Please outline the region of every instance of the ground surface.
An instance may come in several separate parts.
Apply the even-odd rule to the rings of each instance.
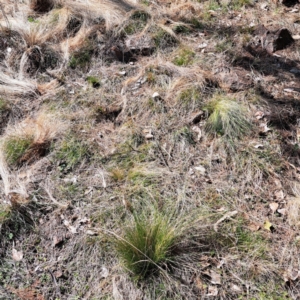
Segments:
[[[268,299],[300,299],[300,145],[300,3],[276,3],[269,1],[138,1],[128,4],[121,1],[99,1],[62,2],[41,7],[22,1],[6,1],[0,5],[0,137],[1,141],[0,220],[0,299]],[[197,215],[197,223],[192,229],[195,245],[187,244],[181,264],[164,276],[153,276],[137,281],[123,266],[116,252],[114,240],[132,220],[132,211],[140,212],[151,204],[166,212],[170,207],[184,215]],[[229,120],[241,116],[247,118],[247,130],[218,128],[214,131],[208,126],[211,114],[209,103],[222,99],[232,101],[244,109],[234,111]],[[258,29],[263,25],[270,31],[286,28],[294,38],[293,42],[276,51],[270,51]],[[14,143],[14,138],[29,137],[22,145]]]

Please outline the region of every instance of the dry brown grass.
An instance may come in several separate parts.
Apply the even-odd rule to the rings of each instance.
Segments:
[[[216,1],[125,1],[67,0],[46,2],[35,1],[19,4],[18,10],[5,1],[5,16],[0,13],[1,30],[5,30],[0,56],[0,97],[11,106],[1,138],[0,167],[0,199],[31,212],[27,205],[36,204],[31,216],[37,220],[35,230],[11,237],[9,229],[0,239],[6,243],[0,250],[0,285],[4,283],[5,292],[0,291],[0,298],[13,298],[8,292],[31,297],[36,289],[22,289],[28,283],[28,268],[39,268],[37,272],[30,272],[31,279],[43,278],[37,289],[45,298],[74,299],[110,298],[135,299],[200,299],[216,291],[221,299],[297,299],[300,290],[298,280],[284,279],[282,274],[299,269],[299,192],[294,182],[299,176],[298,163],[297,114],[283,114],[291,129],[281,133],[282,112],[277,104],[277,122],[272,114],[274,102],[284,103],[285,111],[294,112],[298,107],[299,94],[281,92],[285,85],[298,84],[298,77],[289,71],[292,67],[286,64],[287,58],[293,59],[293,67],[299,68],[298,52],[289,53],[289,49],[269,57],[269,65],[261,57],[253,57],[242,47],[241,36],[245,31],[252,38],[250,22],[264,20],[279,24],[283,11],[261,11],[259,2],[244,10],[239,3],[229,10]],[[218,224],[216,231],[201,227],[202,221],[191,229],[191,235],[196,235],[192,245],[183,242],[186,251],[180,263],[164,269],[164,275],[134,283],[130,275],[121,266],[111,242],[111,235],[121,236],[124,225],[132,219],[132,211],[142,215],[148,205],[153,204],[163,215],[175,209],[185,214],[205,215],[210,224]],[[224,95],[246,107],[247,117],[253,124],[253,131],[248,135],[242,134],[233,146],[220,129],[208,136],[209,111],[205,111],[214,95]],[[218,86],[215,70],[229,69],[237,65],[253,78],[253,88],[238,93]],[[145,55],[134,49],[133,63],[125,63],[107,53],[113,46],[122,49],[128,39],[138,39],[144,36],[155,43],[153,52]],[[89,62],[83,67],[71,66],[72,57],[87,50]],[[24,251],[24,259],[11,269],[11,246]],[[58,59],[57,64],[39,65],[30,69],[35,51],[43,59]],[[192,59],[177,61],[182,49],[189,49]],[[287,17],[282,23],[296,32],[296,25]],[[268,86],[265,72],[272,72],[274,79]],[[261,132],[261,123],[266,123],[273,131]],[[97,78],[97,90],[87,80],[91,77]],[[9,140],[11,153],[20,149],[11,159],[6,147]],[[57,115],[58,111],[71,123],[69,127]],[[267,220],[273,224],[271,231],[263,226]],[[273,213],[270,204],[278,203],[278,210]],[[232,120],[242,110],[233,110]],[[282,150],[284,146],[291,148],[288,155]],[[257,111],[263,111],[264,117],[257,118]],[[57,254],[65,264],[53,259]],[[201,116],[192,122],[195,112]],[[238,128],[233,126],[232,133],[237,134]],[[267,90],[272,89],[272,100]],[[68,127],[68,136],[62,136]],[[41,267],[41,260],[47,267]]]

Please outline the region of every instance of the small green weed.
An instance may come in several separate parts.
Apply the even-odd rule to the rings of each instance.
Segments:
[[[88,66],[91,60],[91,51],[88,49],[84,49],[74,53],[71,57],[69,61],[69,66],[73,69],[78,68],[76,67],[84,68]]]
[[[97,88],[101,87],[100,86],[100,82],[98,78],[94,76],[88,76],[86,79],[88,83],[92,85],[92,87]]]
[[[0,98],[0,113],[3,111],[7,111],[9,108],[9,104],[4,99]]]
[[[186,66],[192,64],[195,54],[194,52],[190,50],[185,48],[186,49],[181,49],[180,51],[173,61],[174,64],[178,66]]]
[[[33,23],[38,23],[38,19],[37,21],[34,17],[30,16],[27,18],[28,22]]]
[[[6,220],[8,220],[10,218],[11,214],[11,210],[9,206],[7,205],[5,205],[1,204],[0,207],[0,228],[2,223],[3,224]]]
[[[188,143],[189,144],[194,145],[195,143],[193,135],[193,133],[189,127],[187,126],[185,126],[179,129],[180,130],[175,131],[174,136],[175,141],[184,141]]]

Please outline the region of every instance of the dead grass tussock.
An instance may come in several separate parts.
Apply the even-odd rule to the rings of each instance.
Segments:
[[[98,26],[88,26],[87,27],[85,23],[83,23],[80,29],[75,36],[67,39],[61,42],[60,46],[63,53],[64,53],[64,57],[67,61],[70,54],[85,47],[87,47],[88,48],[90,43],[89,43],[88,39],[91,35],[97,31]]]
[[[123,20],[125,14],[134,8],[134,3],[127,2],[123,0],[116,1],[112,1],[106,0],[100,2],[96,0],[87,0],[89,1],[81,0],[75,2],[68,0],[64,0],[63,5],[69,9],[75,14],[83,16],[83,18],[87,20],[91,20],[99,18],[103,18],[105,21],[107,29],[111,29],[115,25],[120,24]]]
[[[190,20],[197,17],[200,13],[202,9],[201,10],[201,6],[197,3],[190,1],[179,1],[175,1],[173,2],[172,2],[169,9],[168,8],[169,14],[171,19],[175,21],[185,21]]]
[[[21,80],[13,78],[13,77],[6,74],[2,72],[0,72],[0,90],[1,94],[6,95],[4,94],[15,95],[16,95],[36,94],[37,90],[37,85],[32,80],[28,79],[21,79]]]

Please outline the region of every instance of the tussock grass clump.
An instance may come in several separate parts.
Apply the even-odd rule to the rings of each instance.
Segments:
[[[218,134],[223,136],[229,139],[229,140],[240,139],[249,132],[251,128],[251,124],[248,120],[247,114],[245,108],[240,103],[233,100],[222,95],[218,95],[213,97],[213,98],[205,107],[209,114],[209,117],[206,124],[206,131],[210,134]]]
[[[134,34],[140,32],[146,27],[147,23],[147,22],[151,17],[149,14],[143,11],[136,10],[138,11],[134,11],[128,21],[124,28],[124,32],[129,35]]]
[[[135,276],[139,278],[143,278],[152,273],[162,270],[162,266],[171,262],[173,257],[176,244],[180,238],[181,232],[169,217],[157,213],[150,217],[143,215],[139,216],[135,215],[134,220],[131,226],[125,229],[123,238],[118,238],[116,244],[117,251],[126,269],[127,269]]]
[[[115,234],[115,244],[117,253],[124,267],[137,279],[145,279],[154,275],[162,275],[162,278],[171,278],[170,275],[176,270],[178,266],[184,263],[187,268],[192,257],[194,258],[200,254],[202,245],[200,241],[207,232],[204,229],[204,217],[203,210],[200,214],[198,210],[189,211],[175,208],[173,202],[166,199],[164,204],[158,205],[158,202],[144,202],[144,197],[132,206],[133,217],[128,225],[125,227],[121,236]],[[192,245],[193,250],[190,249],[189,255],[186,255],[186,250]]]
[[[63,129],[62,123],[55,121],[55,116],[44,113],[41,113],[35,118],[25,120],[19,124],[7,128],[6,132],[2,140],[2,145],[1,150],[7,163],[12,166],[17,166],[25,163],[30,164],[47,153],[50,148],[51,141],[55,139],[60,131]]]
[[[8,163],[8,164],[13,165],[19,163],[21,159],[29,149],[33,143],[35,138],[31,135],[26,135],[24,136],[12,136],[8,139],[6,141],[4,145],[4,150],[6,154],[6,159]]]

